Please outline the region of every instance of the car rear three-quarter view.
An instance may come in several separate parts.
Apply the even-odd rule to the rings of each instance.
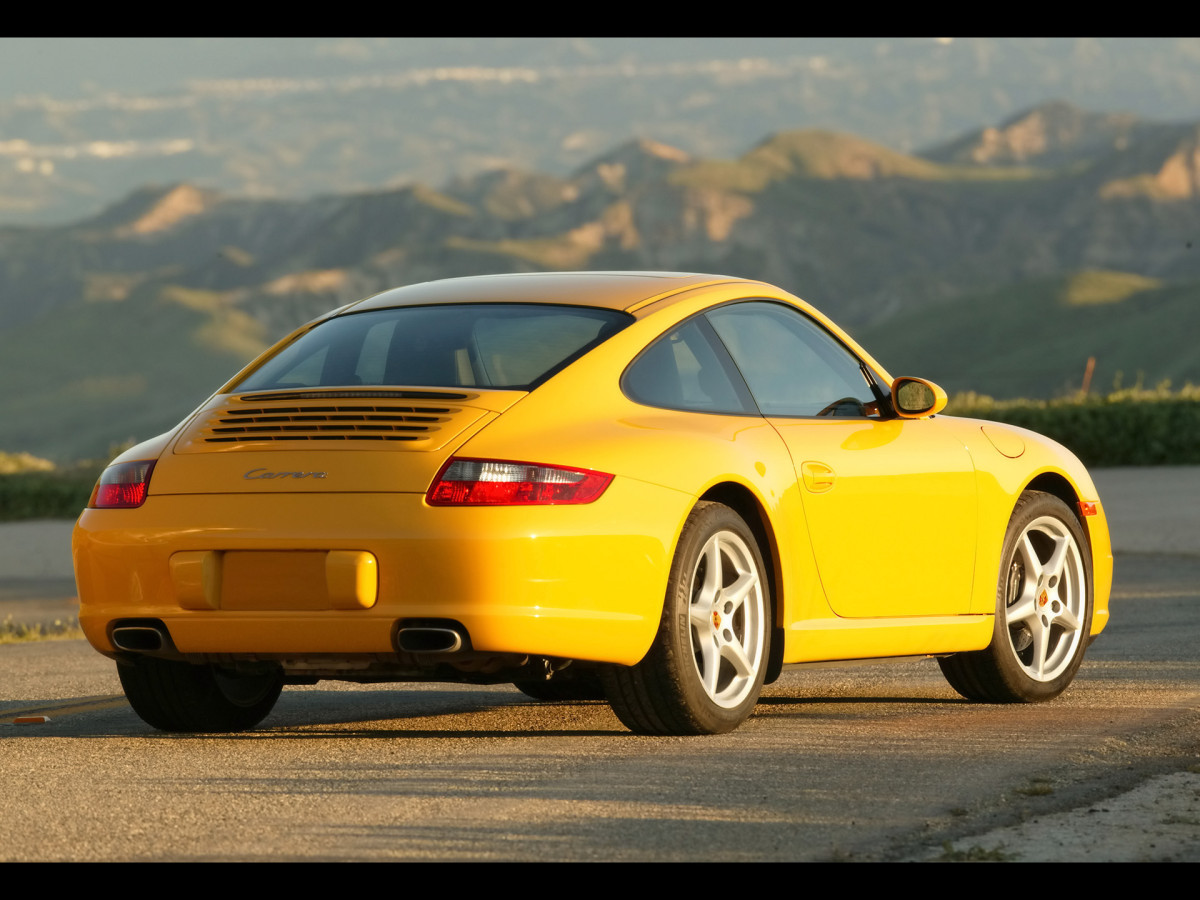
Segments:
[[[251,729],[268,715],[284,685],[319,681],[512,683],[538,699],[607,698],[626,726],[643,733],[695,734],[728,731],[750,715],[762,686],[786,664],[831,659],[937,654],[957,690],[983,700],[1046,700],[1071,682],[1088,642],[1105,625],[1112,559],[1099,497],[1077,459],[1034,434],[939,416],[945,394],[921,379],[893,379],[829,321],[777,287],[718,276],[645,273],[556,273],[454,279],[392,290],[328,314],[287,337],[231,380],[174,430],[124,452],[104,471],[72,539],[83,629],[92,645],[115,660],[130,705],[148,724],[170,732]],[[908,528],[919,528],[942,553],[935,570],[915,575],[893,543]],[[874,554],[875,581],[845,570],[848,559]]]

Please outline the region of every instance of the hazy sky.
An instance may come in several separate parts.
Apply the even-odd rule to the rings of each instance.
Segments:
[[[1192,89],[1200,71],[1200,40],[1189,38],[1015,38],[1007,39],[863,38],[136,38],[20,38],[0,37],[0,101],[31,93],[70,98],[100,90],[149,93],[178,90],[190,79],[325,75],[443,65],[578,65],[636,59],[643,63],[750,57],[822,56],[877,72],[885,60],[916,70],[923,58],[944,51],[975,58],[980,71],[1003,82],[1040,80],[1063,93],[1098,88],[1138,97],[1152,97],[1164,108],[1187,103],[1173,115],[1197,117]],[[1073,84],[1072,71],[1088,73]],[[1030,104],[1048,98],[1037,95]]]
[[[631,52],[641,58],[686,59],[700,53],[707,56],[781,55],[816,52],[811,48],[830,43],[813,39],[688,38],[586,39],[507,38],[38,38],[0,38],[0,101],[28,93],[70,97],[98,89],[124,92],[153,93],[175,90],[191,79],[313,75],[434,65],[510,65],[524,61],[536,65],[611,60]]]

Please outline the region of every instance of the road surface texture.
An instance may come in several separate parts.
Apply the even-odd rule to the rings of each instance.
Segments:
[[[604,703],[536,703],[508,687],[322,684],[288,689],[259,731],[240,735],[164,735],[144,725],[125,704],[112,664],[79,640],[0,645],[0,724],[22,715],[47,715],[45,724],[0,725],[1,859],[6,860],[1065,860],[1200,860],[1200,526],[1200,468],[1101,470],[1095,476],[1112,522],[1118,559],[1111,625],[1090,649],[1076,683],[1054,703],[992,707],[958,699],[930,660],[790,671],[766,690],[755,715],[733,734],[706,738],[646,738],[626,733]],[[68,522],[0,525],[0,618],[44,622],[72,611]]]

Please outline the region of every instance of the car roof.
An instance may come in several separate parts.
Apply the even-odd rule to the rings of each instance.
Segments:
[[[401,306],[455,303],[538,303],[574,305],[632,311],[666,295],[704,284],[739,282],[743,279],[710,274],[659,272],[540,272],[474,276],[432,281],[391,289],[339,310],[344,313]]]

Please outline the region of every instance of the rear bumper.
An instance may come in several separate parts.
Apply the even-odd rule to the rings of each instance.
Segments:
[[[80,623],[91,644],[103,653],[115,653],[110,633],[113,622],[129,619],[161,619],[179,653],[303,657],[393,653],[396,622],[403,619],[450,619],[462,625],[475,652],[523,654],[633,664],[646,653],[658,628],[673,544],[692,500],[681,493],[619,478],[597,503],[578,506],[430,508],[419,494],[345,494],[339,493],[152,496],[139,510],[85,510],[73,533],[73,553],[81,606]],[[280,553],[297,552],[298,563],[336,550],[340,559],[371,557],[378,578],[372,604],[364,608],[320,608],[325,586],[296,589],[306,597],[290,610],[277,585],[266,585],[263,604],[254,603],[243,572],[240,582],[215,591],[210,580],[207,607],[196,566],[181,566],[178,560],[219,559],[229,551],[268,552],[278,582]],[[236,609],[222,607],[237,596]]]

